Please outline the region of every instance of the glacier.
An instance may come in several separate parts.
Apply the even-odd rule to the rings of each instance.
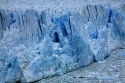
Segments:
[[[125,2],[121,0],[121,3],[113,2],[109,4],[108,2],[104,1],[106,3],[101,2],[95,3],[90,1],[89,3],[85,2],[83,4],[71,3],[71,5],[68,5],[62,1],[57,4],[55,2],[49,3],[45,1],[38,4],[33,3],[33,7],[29,6],[32,4],[26,6],[22,4],[16,4],[22,1],[18,1],[13,4],[8,2],[9,5],[6,4],[6,0],[4,1],[1,0],[0,9],[0,83],[11,83],[20,82],[25,83],[34,82],[46,78],[55,76],[59,76],[79,68],[87,66],[93,62],[97,61],[101,61],[108,57],[112,51],[119,48],[123,48],[125,39]],[[80,1],[85,1],[83,0],[77,0]],[[115,4],[116,6],[112,5]]]

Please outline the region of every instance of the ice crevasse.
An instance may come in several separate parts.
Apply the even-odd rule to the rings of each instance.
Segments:
[[[113,7],[109,4],[110,5],[105,6],[101,4],[86,4],[77,9],[58,5],[58,7],[50,9],[44,8],[37,10],[34,8],[19,9],[21,8],[14,9],[10,9],[0,8],[0,83],[8,82],[13,83],[17,81],[26,82],[32,82],[40,80],[44,78],[51,77],[57,75],[62,75],[66,73],[82,67],[86,66],[95,61],[99,61],[103,60],[110,55],[112,51],[118,48],[123,48],[125,39],[125,4],[123,4],[118,7]]]

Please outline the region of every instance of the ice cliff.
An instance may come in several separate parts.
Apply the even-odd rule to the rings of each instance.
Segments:
[[[62,75],[66,73],[82,67],[86,66],[95,61],[99,61],[103,60],[110,55],[112,51],[118,48],[122,48],[124,44],[125,36],[125,7],[124,0],[114,2],[116,1],[111,0],[113,3],[108,3],[109,0],[94,2],[91,0],[87,1],[83,0],[79,0],[73,3],[72,0],[67,1],[65,0],[59,3],[59,1],[49,3],[44,0],[37,4],[34,3],[29,0],[26,1],[27,2],[25,5],[21,0],[17,1],[12,0],[1,0],[0,3],[0,83],[9,83],[20,82],[24,83],[37,81],[47,77],[51,77],[57,75]],[[29,5],[28,2],[29,1]]]

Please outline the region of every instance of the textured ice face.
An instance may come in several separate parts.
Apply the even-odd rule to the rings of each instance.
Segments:
[[[42,10],[28,9],[22,10],[24,9],[12,10],[0,9],[0,65],[0,83],[9,82],[14,82],[20,80],[23,82],[28,81],[26,82],[31,82],[43,79],[44,78],[51,77],[57,75],[62,75],[68,72],[84,66],[86,66],[95,61],[104,60],[109,55],[111,51],[117,48],[122,46],[125,39],[125,10],[123,5],[116,9],[112,7],[108,6],[98,5],[100,4],[94,5],[89,4],[89,5],[80,6],[81,7],[76,7],[75,6],[73,10],[69,10],[69,6],[63,7],[64,6],[59,6],[52,10]],[[80,10],[78,8],[82,7]]]

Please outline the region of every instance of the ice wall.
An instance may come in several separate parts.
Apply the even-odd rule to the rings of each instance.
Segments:
[[[124,43],[125,37],[125,6],[123,3],[119,8],[114,8],[109,5],[107,6],[96,4],[90,4],[88,5],[84,5],[79,11],[76,9],[73,10],[63,9],[63,7],[59,6],[59,11],[54,10],[52,11],[44,9],[40,10],[39,11],[31,8],[27,9],[7,10],[0,7],[0,83],[10,82],[12,83],[21,81],[22,82],[32,82],[40,80],[44,78],[51,77],[57,75],[62,75],[66,73],[82,67],[86,66],[95,61],[103,60],[110,55],[110,52],[115,49],[122,47]]]

